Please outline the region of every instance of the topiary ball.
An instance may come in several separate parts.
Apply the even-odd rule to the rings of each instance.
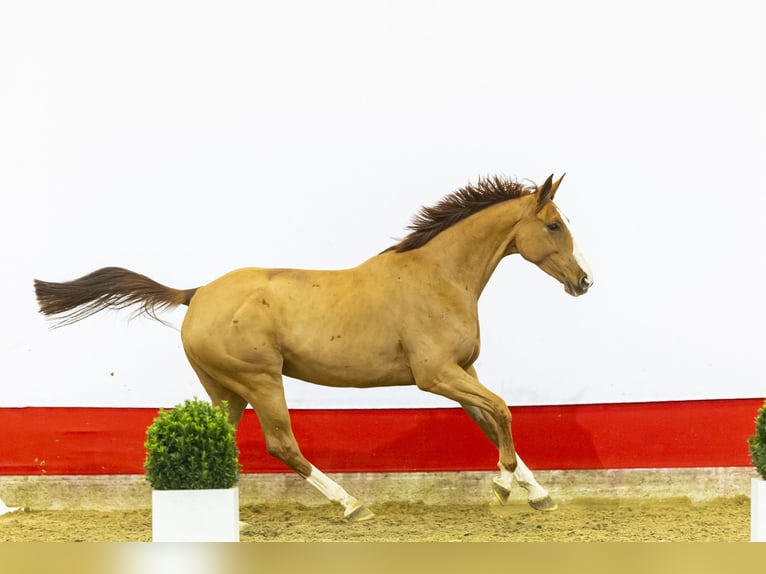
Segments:
[[[154,490],[219,489],[231,488],[238,480],[240,471],[234,426],[229,422],[225,404],[217,407],[195,398],[175,407],[171,410],[162,409],[147,430],[147,439],[145,445],[147,452],[145,463],[146,478]]]
[[[755,435],[748,438],[749,449],[752,457],[752,462],[758,472],[762,478],[766,479],[766,401],[763,407],[760,408],[755,419]]]

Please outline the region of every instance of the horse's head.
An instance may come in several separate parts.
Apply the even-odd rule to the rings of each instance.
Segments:
[[[516,228],[515,248],[524,258],[532,262],[562,283],[567,293],[576,297],[586,293],[593,283],[593,276],[590,268],[571,233],[568,220],[553,202],[553,198],[564,176],[554,182],[552,174],[542,186],[538,186],[536,192],[527,197],[528,207]]]

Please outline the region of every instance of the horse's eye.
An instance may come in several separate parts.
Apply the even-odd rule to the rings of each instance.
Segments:
[[[561,228],[560,224],[558,222],[554,222],[547,225],[548,230],[553,231],[559,231]]]

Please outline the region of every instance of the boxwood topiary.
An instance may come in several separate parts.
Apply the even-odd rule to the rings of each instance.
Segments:
[[[228,420],[226,405],[217,407],[195,398],[175,407],[171,410],[162,409],[147,430],[147,439],[145,445],[147,452],[145,463],[146,478],[154,490],[218,489],[227,489],[235,485],[239,478],[238,451],[235,440],[235,428]]]
[[[755,435],[749,437],[748,440],[750,453],[752,456],[752,462],[758,472],[762,478],[766,479],[766,401],[758,412],[755,421]]]

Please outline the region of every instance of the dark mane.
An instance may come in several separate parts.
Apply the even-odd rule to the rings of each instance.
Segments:
[[[400,252],[416,249],[424,245],[441,232],[468,217],[495,204],[536,192],[536,186],[522,184],[513,180],[496,176],[480,178],[475,185],[469,184],[448,195],[431,207],[422,207],[408,227],[411,232],[395,245],[385,250]]]

